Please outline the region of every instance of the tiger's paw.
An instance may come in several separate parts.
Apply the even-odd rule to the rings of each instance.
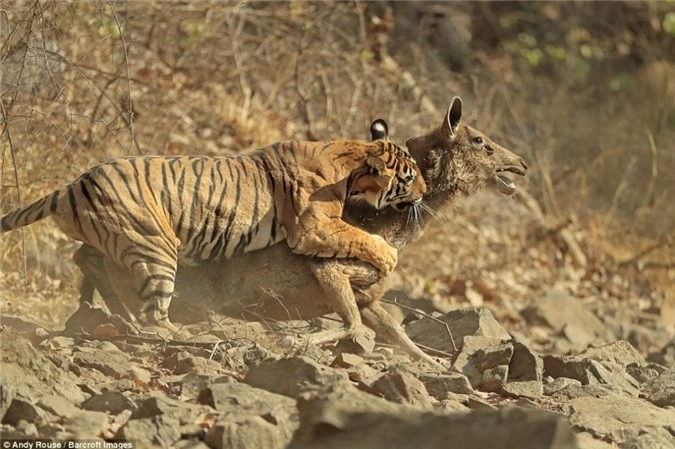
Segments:
[[[156,321],[155,325],[166,330],[170,332],[172,340],[188,340],[192,338],[192,334],[182,327],[178,327],[172,323],[168,319],[158,320]]]
[[[375,258],[371,263],[385,276],[389,275],[395,268],[397,264],[398,253],[397,249],[389,245],[384,238],[375,235],[373,236],[377,242],[377,247],[375,251]]]

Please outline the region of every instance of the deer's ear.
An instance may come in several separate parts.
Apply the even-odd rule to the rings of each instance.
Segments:
[[[384,119],[376,119],[370,124],[371,141],[379,140],[388,138],[388,125]]]
[[[376,157],[369,157],[366,161],[366,165],[369,167],[370,173],[375,175],[379,175],[383,173],[385,169],[385,163],[380,158]]]
[[[442,125],[442,130],[443,134],[449,137],[453,137],[456,135],[459,124],[461,119],[462,111],[462,103],[461,98],[457,96],[453,98],[451,105],[448,110],[447,114],[444,121]]]

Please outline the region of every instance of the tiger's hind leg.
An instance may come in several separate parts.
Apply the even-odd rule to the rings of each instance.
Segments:
[[[157,260],[146,260],[141,262],[137,261],[133,267],[133,274],[139,298],[142,304],[140,315],[141,321],[148,322],[168,330],[178,338],[185,338],[190,336],[186,332],[182,331],[172,324],[169,319],[169,308],[174,292],[177,263]]]
[[[169,321],[168,311],[174,291],[178,257],[177,252],[177,246],[166,242],[170,239],[161,233],[155,236],[147,235],[139,236],[117,235],[117,250],[115,259],[119,264],[106,263],[106,268],[111,274],[110,279],[121,279],[120,282],[111,282],[114,288],[122,291],[117,293],[125,296],[122,301],[131,297],[140,299],[140,312],[139,317],[141,322],[157,325],[170,331],[176,337],[188,337],[186,333],[182,332]],[[117,284],[127,284],[131,275],[132,284],[135,289],[133,293],[129,293],[128,285],[113,285]],[[126,275],[121,277],[114,272],[118,269],[126,270]]]

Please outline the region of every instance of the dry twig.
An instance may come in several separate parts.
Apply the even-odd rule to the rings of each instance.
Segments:
[[[400,303],[396,300],[393,301],[382,299],[379,301],[386,303],[395,305],[400,307],[411,312],[421,316],[427,318],[440,324],[444,327],[449,337],[454,352],[457,352],[457,348],[455,342],[448,324],[444,321],[434,317],[418,309],[413,308]],[[443,352],[439,350],[434,350],[440,353]],[[451,356],[451,354],[443,353],[448,356]]]

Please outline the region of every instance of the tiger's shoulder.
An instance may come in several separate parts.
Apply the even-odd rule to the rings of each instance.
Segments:
[[[343,198],[350,197],[364,200],[379,210],[389,205],[400,208],[408,204],[419,202],[427,190],[421,171],[408,151],[389,140],[386,122],[380,119],[371,124],[371,141],[345,140],[337,140],[318,142],[289,141],[275,144],[267,150],[272,152],[284,169],[274,173],[279,177],[291,177],[300,185],[300,189],[316,189],[320,187],[317,183],[332,184],[347,179],[346,191],[341,192]]]

